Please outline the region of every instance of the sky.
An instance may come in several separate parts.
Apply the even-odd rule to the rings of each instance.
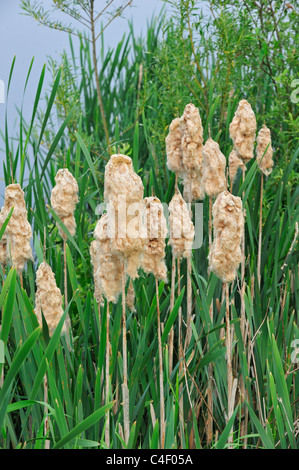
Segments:
[[[67,34],[40,26],[30,17],[23,14],[20,5],[20,0],[0,0],[0,16],[1,20],[0,33],[0,131],[4,131],[5,104],[3,104],[3,94],[6,93],[10,70],[14,56],[16,56],[15,65],[7,105],[10,135],[17,129],[18,115],[16,108],[21,106],[25,81],[32,58],[34,57],[34,63],[26,91],[23,106],[23,113],[26,119],[30,118],[38,82],[43,65],[47,62],[47,57],[59,58],[59,56],[64,49],[69,50],[69,43]],[[154,13],[159,13],[164,4],[163,0],[133,0],[133,6],[125,10],[124,18],[116,18],[105,31],[105,44],[110,47],[114,47],[128,29],[127,19],[133,20],[136,34],[146,30],[146,25]],[[3,192],[3,178],[1,178],[3,156],[3,143],[0,137],[0,191]],[[46,10],[52,4],[52,0],[43,0],[42,4]],[[46,91],[50,78],[50,73],[47,73],[43,90]],[[104,0],[96,0],[95,4],[103,5]]]

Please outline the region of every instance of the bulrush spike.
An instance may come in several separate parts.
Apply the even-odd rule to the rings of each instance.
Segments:
[[[226,177],[225,173],[226,163],[226,159],[220,149],[219,144],[210,137],[202,148],[203,162],[203,181],[205,193],[210,197],[216,198],[215,197],[226,189]]]
[[[99,220],[94,231],[95,240],[92,244],[91,250],[94,268],[95,290],[96,300],[102,303],[101,297],[104,295],[108,302],[116,303],[121,292],[122,288],[122,259],[118,254],[114,253],[111,246],[111,242],[108,231],[108,214],[105,212]]]
[[[183,177],[184,187],[184,198],[187,202],[191,202],[193,200],[203,199],[205,195],[202,180],[202,171],[203,159],[202,155],[203,139],[203,129],[199,111],[192,103],[188,103],[180,120],[182,135],[182,143],[183,163],[185,172]]]
[[[272,168],[274,164],[272,157],[273,157],[273,149],[271,143],[271,133],[269,129],[266,125],[263,125],[258,134],[257,139],[257,158],[259,169],[267,176],[272,172]]]
[[[11,184],[5,188],[5,196],[4,205],[1,210],[0,215],[0,228],[2,227],[13,207],[13,211],[0,242],[0,263],[5,266],[7,263],[11,263],[20,276],[24,269],[26,262],[33,259],[32,251],[30,243],[32,236],[32,230],[27,218],[27,212],[25,204],[24,193],[19,184]]]
[[[126,273],[134,280],[138,276],[138,268],[140,267],[145,235],[144,234],[142,221],[143,205],[143,184],[141,179],[134,171],[131,158],[125,155],[120,154],[112,155],[105,168],[105,177],[104,196],[107,206],[108,221],[112,252],[123,257],[125,264]]]
[[[245,164],[253,158],[254,145],[257,126],[256,122],[256,118],[251,106],[245,99],[240,101],[237,109],[233,119],[229,127],[230,137],[233,139],[234,147],[238,155],[243,161]]]
[[[225,283],[230,283],[235,279],[238,267],[242,259],[242,254],[241,245],[244,228],[244,219],[242,209],[242,202],[241,198],[234,196],[229,191],[223,191],[217,198],[213,206],[213,217],[214,239],[209,257],[209,269],[213,272]]]
[[[63,314],[62,299],[61,290],[56,286],[55,275],[49,265],[43,261],[40,265],[36,273],[36,282],[37,288],[35,302],[35,313],[39,323],[42,327],[42,312],[47,323],[49,332],[49,336],[52,336]],[[70,326],[69,318],[67,317],[61,333],[67,334]]]
[[[176,258],[189,257],[192,251],[192,246],[195,232],[193,223],[191,219],[187,205],[180,193],[174,195],[169,205],[169,210],[170,214],[169,218],[170,230],[170,239],[169,243],[172,247],[173,256]]]
[[[167,270],[165,262],[165,239],[167,235],[167,231],[166,220],[163,211],[163,207],[160,201],[157,197],[153,196],[151,197],[146,197],[144,200],[147,228],[147,236],[142,261],[142,268],[147,273],[151,273],[158,277],[158,279],[166,281],[167,277]]]
[[[67,168],[59,169],[55,177],[56,184],[51,193],[51,204],[55,212],[72,236],[75,234],[76,226],[74,215],[75,208],[78,201],[78,185],[76,180]],[[63,240],[67,240],[67,235],[58,224],[59,232]]]
[[[245,165],[242,159],[238,157],[238,152],[237,154],[236,150],[232,150],[229,156],[229,174],[230,184],[231,188],[232,188],[234,181],[237,175],[238,170],[240,167],[243,171],[244,170],[246,169]]]

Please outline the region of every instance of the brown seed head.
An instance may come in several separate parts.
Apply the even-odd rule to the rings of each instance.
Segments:
[[[203,181],[204,187],[206,194],[210,197],[216,197],[222,192],[226,189],[226,177],[225,173],[226,163],[226,159],[220,150],[219,144],[210,138],[209,138],[205,144],[202,150],[203,158]]]
[[[238,156],[242,159],[245,164],[251,159],[253,158],[254,144],[255,140],[256,128],[257,128],[255,115],[252,109],[250,104],[244,99],[239,102],[237,110],[231,123],[229,128],[230,136],[233,141],[235,150],[237,151]]]
[[[272,157],[273,157],[273,149],[271,143],[271,133],[269,129],[266,125],[263,125],[258,134],[257,139],[257,157],[258,165],[261,171],[267,176],[272,172],[272,168],[274,164]]]
[[[4,205],[0,213],[0,228],[3,225],[11,209],[14,208],[10,219],[0,242],[0,261],[2,265],[6,265],[8,261],[17,270],[19,274],[22,272],[27,261],[33,259],[32,250],[30,245],[30,241],[32,237],[32,230],[27,218],[27,212],[25,204],[24,193],[19,184],[11,184],[5,188],[5,198]]]
[[[72,236],[75,234],[76,226],[74,215],[76,205],[78,201],[78,185],[76,180],[68,169],[60,169],[57,173],[55,179],[56,184],[51,193],[51,204],[58,217],[59,217]],[[58,229],[61,236],[64,240],[67,240],[67,236],[58,224]]]
[[[213,272],[224,282],[231,282],[235,279],[238,267],[242,259],[241,243],[244,229],[244,221],[241,198],[234,196],[227,191],[223,191],[217,198],[213,206],[213,217],[214,239],[209,257],[209,269]]]

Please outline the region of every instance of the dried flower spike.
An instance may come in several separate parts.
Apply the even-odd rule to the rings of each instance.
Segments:
[[[169,209],[170,239],[169,243],[172,247],[173,255],[175,258],[179,258],[184,257],[186,258],[190,256],[192,251],[192,246],[195,232],[193,223],[190,217],[189,211],[186,203],[180,193],[174,195],[169,205]]]
[[[203,159],[202,155],[203,139],[203,130],[198,108],[197,108],[191,103],[186,105],[183,115],[180,119],[182,135],[182,141],[183,163],[185,172],[184,175],[184,197],[188,202],[192,200],[204,198],[204,190],[202,182],[202,171]]]
[[[165,258],[165,239],[167,235],[167,231],[166,220],[163,211],[163,207],[159,199],[153,196],[154,197],[146,197],[144,200],[146,216],[147,230],[147,236],[142,261],[142,267],[145,272],[154,274],[158,279],[165,280],[167,279],[167,270],[164,258]]]
[[[90,248],[91,263],[93,266],[94,288],[94,293],[97,304],[103,306],[104,302],[103,297],[100,286],[100,281],[98,277],[99,261],[98,242],[95,240],[91,243]]]
[[[272,168],[274,163],[272,159],[273,155],[273,149],[271,143],[271,133],[269,129],[266,125],[263,125],[258,134],[257,139],[257,157],[258,165],[261,171],[267,176],[272,172]]]
[[[242,259],[242,254],[241,245],[244,228],[244,218],[242,208],[242,203],[241,198],[234,196],[229,191],[223,191],[217,198],[213,206],[213,215],[214,239],[209,257],[209,269],[213,272],[224,282],[231,282],[235,279],[238,267]]]
[[[105,169],[105,183],[104,194],[105,200],[108,204],[107,210],[112,252],[123,256],[127,274],[134,280],[138,275],[138,269],[141,263],[141,259],[144,243],[144,233],[142,220],[143,208],[143,184],[141,179],[134,171],[131,158],[125,155],[120,154],[112,155]]]
[[[236,177],[239,167],[243,170],[247,169],[242,159],[239,158],[237,152],[234,150],[232,150],[229,156],[229,172],[230,184],[232,185]]]
[[[75,234],[76,226],[74,215],[75,208],[78,201],[78,185],[76,180],[68,169],[59,169],[55,177],[56,184],[51,193],[51,204],[58,217],[59,217],[72,236]],[[59,233],[64,240],[67,240],[67,236],[58,224]]]
[[[169,170],[175,172],[178,176],[182,176],[185,170],[183,163],[182,140],[183,135],[182,134],[181,123],[180,118],[175,118],[171,123],[169,127],[169,133],[166,139],[167,166]]]
[[[226,158],[220,150],[219,144],[210,137],[205,144],[202,150],[203,160],[203,181],[205,192],[209,197],[216,197],[222,192],[226,189],[226,177],[225,173],[226,163]]]
[[[126,304],[128,308],[131,312],[134,312],[135,310],[135,292],[132,280],[130,280],[130,281],[126,297]]]
[[[49,328],[49,336],[52,336],[63,314],[62,301],[62,297],[60,289],[56,286],[55,276],[50,266],[46,262],[42,262],[39,267],[36,273],[36,283],[37,287],[35,303],[35,312],[37,316],[39,324],[42,326],[42,312]],[[67,333],[70,326],[69,316],[67,318],[62,329],[62,333]]]
[[[97,268],[94,274],[95,284],[95,290],[98,294],[102,293],[106,298],[108,302],[116,303],[121,292],[122,288],[122,281],[123,263],[120,256],[112,252],[111,245],[111,241],[108,232],[108,216],[106,212],[99,220],[94,231],[96,246],[94,245],[94,250],[98,258],[97,263],[93,263]]]
[[[242,159],[245,164],[253,158],[254,144],[255,140],[256,128],[257,128],[255,115],[250,104],[244,99],[239,102],[238,107],[229,128],[230,136],[233,141],[235,150],[237,151],[238,156]]]
[[[10,219],[0,242],[0,261],[2,265],[6,265],[10,261],[14,267],[20,275],[23,270],[27,261],[33,259],[32,251],[30,243],[32,236],[32,230],[27,218],[27,212],[24,197],[24,193],[19,184],[11,184],[5,188],[5,198],[4,205],[0,213],[0,228],[3,225],[11,209],[14,208]]]

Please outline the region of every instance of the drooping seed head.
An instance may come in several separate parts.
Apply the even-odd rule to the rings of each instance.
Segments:
[[[254,145],[257,126],[256,122],[256,118],[251,106],[246,99],[240,101],[237,109],[233,119],[229,127],[230,137],[233,139],[234,147],[238,155],[243,161],[245,164],[253,158]]]
[[[209,197],[216,197],[222,192],[226,189],[226,176],[225,172],[226,166],[226,158],[222,153],[220,149],[219,144],[212,139],[210,137],[205,144],[202,150],[203,158],[203,181],[205,192]]]
[[[56,184],[51,193],[51,204],[55,212],[72,236],[75,234],[76,228],[76,224],[74,216],[76,205],[78,201],[78,185],[76,180],[67,168],[59,169],[55,177]],[[67,235],[58,224],[58,229],[61,236],[65,240],[67,240]]]
[[[0,228],[1,228],[13,207],[13,212],[0,242],[0,261],[3,266],[10,262],[20,275],[25,266],[26,262],[33,259],[32,251],[30,243],[32,236],[32,230],[27,218],[27,212],[25,204],[24,193],[19,184],[11,184],[5,188],[5,198],[4,205],[0,213]]]
[[[192,246],[195,232],[193,223],[190,217],[189,211],[186,203],[180,193],[174,195],[169,205],[169,211],[170,239],[169,244],[172,246],[173,256],[177,258],[185,257],[186,258],[190,256],[192,251]]]
[[[237,152],[234,150],[232,150],[229,156],[229,174],[230,182],[232,185],[235,179],[239,168],[243,170],[247,169],[242,159],[239,158]]]
[[[258,134],[257,139],[257,157],[258,165],[261,171],[267,176],[272,172],[272,168],[274,164],[272,157],[273,157],[273,149],[271,143],[271,133],[269,128],[265,125],[263,125]]]
[[[154,197],[146,197],[144,200],[146,219],[147,235],[142,261],[142,268],[147,273],[151,273],[158,277],[158,279],[165,280],[167,279],[167,270],[165,262],[165,239],[167,235],[167,227],[162,205],[160,201],[157,197],[153,196]]]
[[[46,262],[42,262],[39,267],[36,273],[36,282],[37,288],[35,300],[35,313],[37,316],[39,324],[42,326],[42,312],[47,323],[49,332],[49,336],[52,336],[63,314],[62,299],[61,291],[56,284],[55,276],[51,268]],[[62,333],[67,333],[70,326],[69,317],[67,317],[62,330]]]
[[[213,206],[213,217],[214,239],[211,250],[209,254],[209,269],[213,272],[224,282],[231,282],[235,279],[239,265],[242,260],[242,255],[241,244],[244,228],[244,218],[242,208],[242,203],[241,198],[234,196],[229,191],[223,191],[217,198]]]

